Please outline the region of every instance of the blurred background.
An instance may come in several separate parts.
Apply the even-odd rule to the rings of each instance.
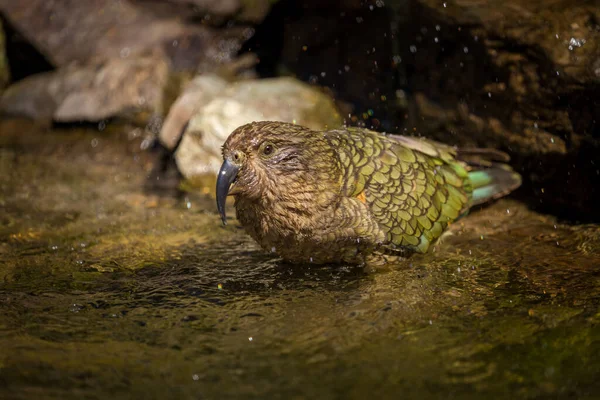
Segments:
[[[600,10],[596,0],[570,1],[388,0],[362,1],[224,0],[60,0],[0,1],[2,29],[0,44],[0,111],[4,115],[55,124],[128,122],[142,127],[150,142],[156,139],[168,152],[175,152],[179,170],[188,179],[214,170],[219,146],[230,130],[250,119],[287,119],[313,126],[356,125],[392,133],[421,135],[455,145],[494,147],[508,152],[526,181],[519,195],[535,208],[575,220],[597,220],[600,216],[596,203],[600,200],[599,144],[600,140]],[[260,79],[288,76],[285,80],[265,81]],[[220,132],[210,132],[209,124]]]
[[[147,147],[159,146],[174,157],[179,173],[191,183],[199,176],[213,173],[219,160],[219,146],[233,128],[253,119],[282,119],[316,127],[354,125],[392,133],[421,135],[455,145],[493,147],[507,151],[526,182],[518,195],[533,208],[572,220],[598,220],[600,195],[600,24],[600,9],[596,1],[450,0],[299,1],[289,0],[52,0],[0,1],[1,24],[0,39],[0,111],[4,117],[26,118],[49,125],[127,123],[140,128]]]

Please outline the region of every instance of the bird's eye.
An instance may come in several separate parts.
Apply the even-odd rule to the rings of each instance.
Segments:
[[[263,154],[265,155],[269,155],[273,153],[274,149],[272,145],[271,144],[267,144],[263,149]]]

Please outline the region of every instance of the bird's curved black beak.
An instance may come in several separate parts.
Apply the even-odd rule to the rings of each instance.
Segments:
[[[217,208],[222,220],[223,224],[227,224],[226,220],[225,205],[227,196],[231,185],[236,178],[239,170],[239,167],[235,165],[226,159],[223,163],[218,173],[216,188],[216,192]]]

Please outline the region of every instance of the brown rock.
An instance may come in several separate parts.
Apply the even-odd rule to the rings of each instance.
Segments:
[[[26,1],[0,0],[0,10],[17,30],[56,67],[67,65],[74,61],[87,64],[103,60],[124,57],[132,57],[162,48],[170,59],[172,68],[179,70],[210,70],[231,60],[240,48],[242,42],[252,34],[246,27],[217,29],[199,24],[187,23],[175,13],[158,13],[150,7],[142,7],[148,2],[135,3],[125,0],[118,1],[108,0],[81,1],[77,0],[30,0]]]
[[[410,4],[410,17],[399,33],[401,65],[407,73],[408,93],[413,93],[407,127],[427,136],[458,145],[492,146],[508,151],[525,178],[524,195],[531,196],[532,204],[540,204],[546,210],[577,218],[600,218],[596,204],[600,199],[600,159],[597,155],[600,148],[600,38],[600,9],[594,1],[571,2],[566,0],[536,1],[511,0],[501,1],[449,0],[442,3],[432,0],[413,0]]]
[[[56,71],[35,75],[16,83],[5,91],[0,100],[0,110],[5,114],[22,116],[35,119],[52,120],[60,122],[97,121],[116,116],[126,117],[145,112],[151,114],[161,114],[163,105],[163,92],[168,76],[168,63],[160,51],[144,56],[112,59],[94,64],[81,66],[75,64]]]

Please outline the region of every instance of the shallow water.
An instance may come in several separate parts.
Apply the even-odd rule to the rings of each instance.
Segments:
[[[3,121],[0,130],[0,399],[58,398],[334,398],[553,398],[562,397],[597,398],[600,394],[600,227],[568,225],[528,210],[524,205],[508,198],[479,210],[452,226],[450,233],[433,251],[374,273],[346,267],[291,266],[262,251],[233,223],[223,228],[209,194],[174,195],[170,192],[145,189],[157,155],[140,149],[143,137],[126,128],[110,130],[48,130],[18,121]]]

